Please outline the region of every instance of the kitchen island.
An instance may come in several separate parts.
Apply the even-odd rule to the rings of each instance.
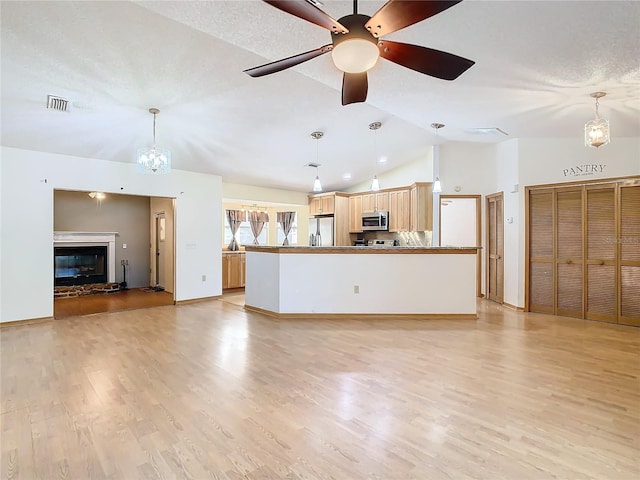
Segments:
[[[476,303],[476,260],[479,247],[356,247],[246,246],[246,269],[245,308],[282,318],[304,318],[333,316],[344,317],[416,316],[431,318],[477,318]]]

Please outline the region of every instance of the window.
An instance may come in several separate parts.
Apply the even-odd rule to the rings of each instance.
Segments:
[[[296,215],[288,236],[290,246],[298,243],[297,234],[297,215]],[[283,245],[285,237],[281,224],[277,221],[277,245]]]
[[[240,246],[245,245],[252,245],[254,238],[249,222],[242,222],[237,233],[237,241]],[[268,245],[268,237],[269,223],[266,222],[261,233],[258,237],[259,245]],[[228,246],[232,239],[231,230],[227,221],[225,221],[224,242],[223,246]]]

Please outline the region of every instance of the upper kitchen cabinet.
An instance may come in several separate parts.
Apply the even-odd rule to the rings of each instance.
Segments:
[[[349,234],[349,197],[347,194],[335,192],[313,195],[309,196],[309,216],[328,215],[334,215],[334,245],[339,246],[346,246],[351,244]]]
[[[349,229],[349,233],[359,233],[363,232],[362,227],[362,195],[351,195],[348,199],[348,207]]]
[[[326,194],[321,194],[309,196],[309,212],[310,216],[321,215],[331,215],[335,214],[335,193],[328,193]]]
[[[389,192],[389,232],[401,232],[411,230],[411,192],[409,188],[398,190]]]
[[[364,194],[361,195],[362,199],[362,213],[369,213],[383,211],[389,211],[389,193],[385,191],[376,193]]]
[[[433,227],[433,202],[432,183],[414,183],[410,189],[410,231],[432,231]]]

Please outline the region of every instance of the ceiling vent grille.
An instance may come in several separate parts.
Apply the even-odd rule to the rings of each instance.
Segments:
[[[69,110],[70,102],[67,100],[57,96],[51,95],[47,95],[47,109],[50,109],[63,112],[67,112]]]
[[[318,167],[322,165],[314,162],[310,162],[307,164],[305,164],[305,166],[312,167]]]

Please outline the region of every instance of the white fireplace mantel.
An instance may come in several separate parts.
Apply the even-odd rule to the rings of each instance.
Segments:
[[[108,250],[107,259],[107,276],[108,282],[115,282],[115,274],[116,270],[115,263],[116,258],[115,251],[115,243],[118,232],[89,232],[67,231],[54,231],[54,246],[107,246]]]

